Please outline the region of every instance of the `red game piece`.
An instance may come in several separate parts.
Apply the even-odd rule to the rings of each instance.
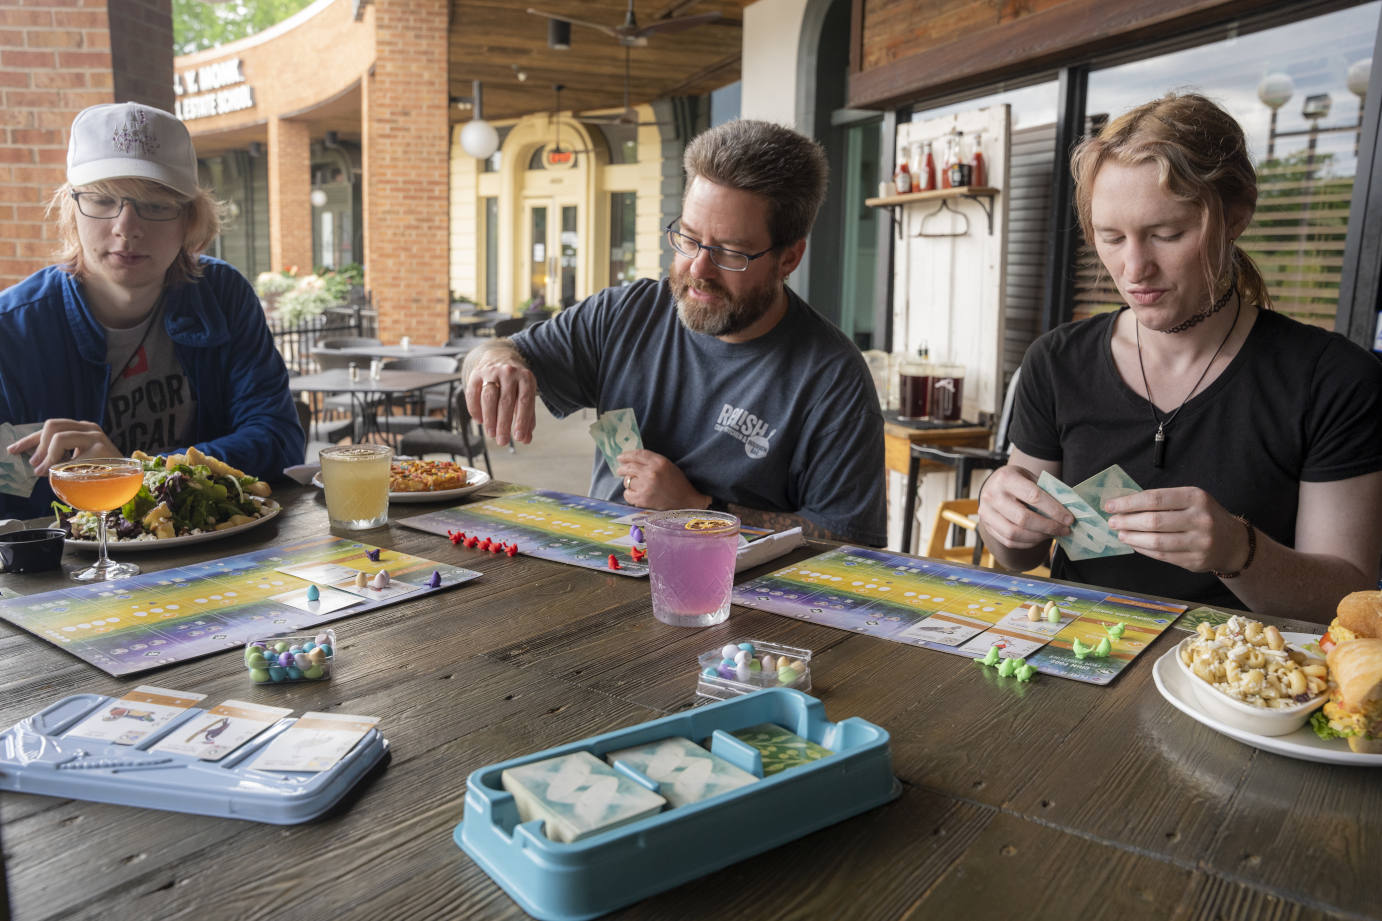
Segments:
[[[505,548],[505,545],[503,541],[492,542],[490,549],[492,553],[497,554],[503,552]]]
[[[491,540],[488,538],[486,538],[481,541],[479,545],[479,549],[482,550],[487,551],[491,549]]]
[[[511,558],[517,556],[518,550],[516,543],[509,545],[505,552]]]
[[[479,544],[479,538],[475,536],[471,536],[465,539],[464,544],[468,549],[473,549]]]
[[[617,570],[621,568],[617,558],[615,554],[610,554],[608,558],[608,569]]]
[[[464,532],[454,532],[448,531],[448,537],[453,545],[461,544],[465,540],[465,536]]]
[[[646,557],[646,551],[633,546],[631,549],[631,555],[634,562],[642,562]]]

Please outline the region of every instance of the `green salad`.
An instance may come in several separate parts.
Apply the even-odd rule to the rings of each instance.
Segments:
[[[143,483],[138,493],[120,509],[105,513],[110,540],[153,540],[197,534],[241,525],[262,517],[277,506],[270,498],[267,484],[193,448],[185,455],[149,457],[136,454],[144,469]],[[58,527],[64,527],[76,539],[97,539],[99,513],[78,511],[56,500],[53,505]]]

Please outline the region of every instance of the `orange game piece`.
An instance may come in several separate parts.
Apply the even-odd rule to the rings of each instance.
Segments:
[[[608,558],[608,569],[617,570],[621,568],[618,560],[615,554],[611,553]]]

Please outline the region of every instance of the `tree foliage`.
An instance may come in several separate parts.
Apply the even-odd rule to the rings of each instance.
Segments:
[[[287,18],[307,6],[313,0],[228,0],[224,2],[207,2],[203,0],[172,0],[172,11],[175,54],[186,54],[231,42],[263,30]]]

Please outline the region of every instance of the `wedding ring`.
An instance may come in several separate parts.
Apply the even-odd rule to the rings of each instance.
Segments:
[[[630,487],[632,478],[632,476],[625,476],[623,482],[624,482],[624,486],[626,490]]]
[[[499,388],[500,386],[499,381],[490,380],[484,382],[482,386],[482,392],[484,388],[492,387]]]

